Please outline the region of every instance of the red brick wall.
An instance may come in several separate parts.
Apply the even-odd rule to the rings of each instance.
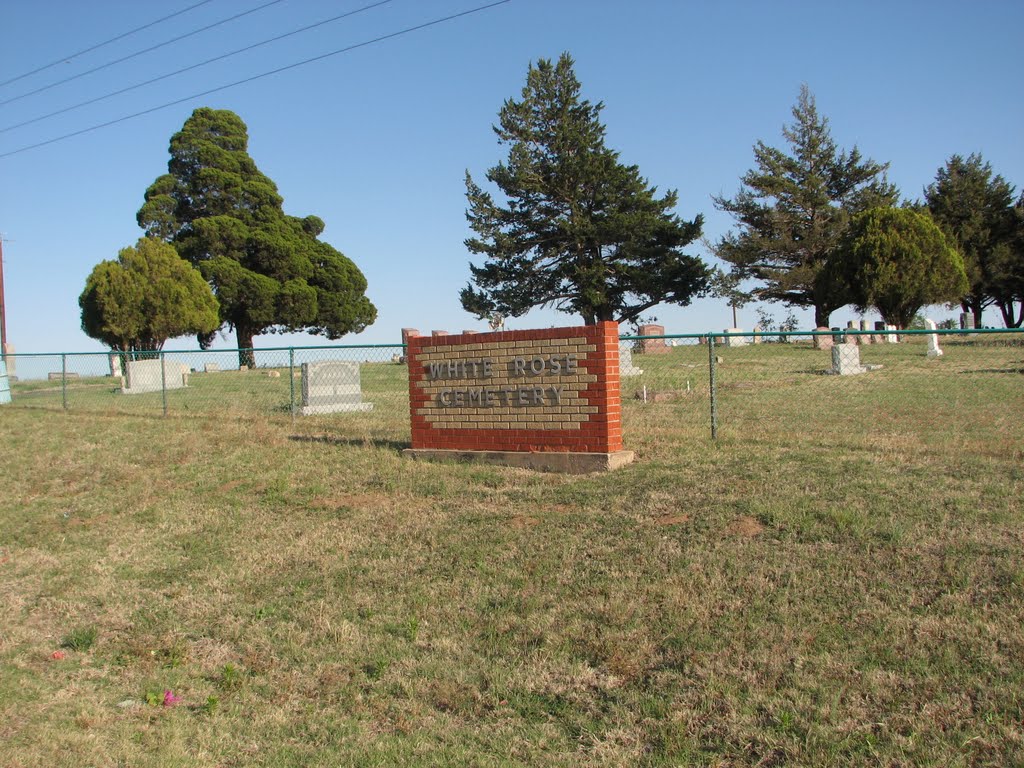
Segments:
[[[610,321],[592,326],[407,338],[413,448],[494,451],[559,451],[609,453],[622,450],[618,325]],[[525,370],[517,369],[516,359],[525,361]],[[485,360],[489,361],[489,376],[483,376]]]

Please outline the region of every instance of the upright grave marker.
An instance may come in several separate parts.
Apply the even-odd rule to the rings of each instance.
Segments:
[[[164,357],[160,359],[154,359],[127,361],[121,390],[122,394],[135,394],[182,388],[187,386],[190,369],[186,364],[174,362]]]
[[[370,411],[374,405],[362,401],[361,385],[359,363],[351,361],[322,361],[302,364],[302,415],[317,415],[342,412]]]
[[[632,461],[633,453],[622,450],[618,325],[612,321],[592,326],[407,338],[412,434],[412,449],[405,454],[414,457],[473,459],[548,470],[582,472],[612,469]]]

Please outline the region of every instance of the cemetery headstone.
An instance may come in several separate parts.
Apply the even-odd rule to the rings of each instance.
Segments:
[[[888,341],[888,337],[885,333],[886,329],[886,324],[882,321],[876,321],[874,324],[874,330],[877,332],[874,338],[875,343],[885,343]]]
[[[975,317],[973,313],[961,313],[960,318],[960,328],[963,330],[971,330],[975,329]]]
[[[939,346],[938,335],[935,333],[928,333],[927,338],[928,347],[927,352],[927,358],[934,358],[942,356],[943,352]],[[926,328],[931,331],[937,331],[937,326],[935,321],[926,318],[925,323]]]
[[[887,342],[895,344],[899,342],[899,336],[895,333],[894,333],[897,329],[895,325],[887,324],[884,329],[888,332],[886,338]]]
[[[859,335],[855,332],[859,330],[859,325],[854,321],[848,321],[846,331],[845,343],[860,344],[861,342]]]
[[[756,345],[757,344],[761,344],[762,342],[763,329],[759,326],[754,326],[752,333],[752,343]]]
[[[123,378],[124,383],[121,389],[122,394],[135,394],[161,391],[165,388],[169,390],[187,387],[190,370],[187,365],[173,361],[165,357],[161,359],[139,360],[127,361],[125,374]]]
[[[670,349],[663,338],[641,339],[639,351],[643,354],[661,354],[668,353]],[[664,326],[653,324],[646,324],[639,327],[639,334],[641,337],[654,336],[663,336],[665,332]]]
[[[722,341],[725,347],[739,347],[746,346],[747,342],[746,336],[738,335],[731,335],[723,337]],[[723,330],[724,333],[729,334],[741,334],[743,329],[735,328],[728,328]]]
[[[619,367],[620,377],[635,376],[643,374],[643,370],[634,365],[632,357],[632,349],[629,342],[620,345],[620,354]]]
[[[862,365],[860,359],[860,350],[858,345],[850,342],[834,344],[831,351],[832,361],[832,369],[828,372],[835,375],[853,375],[880,369],[882,365]]]
[[[48,372],[48,380],[53,381],[59,381],[63,379],[67,380],[79,378],[79,372],[64,372],[58,371],[56,372]]]
[[[121,355],[117,353],[112,353],[108,355],[108,363],[111,377],[119,378],[123,375],[122,366]]]
[[[0,404],[6,404],[12,402],[10,387],[10,381],[6,361],[0,359]]]
[[[204,364],[204,373],[211,373],[220,372],[221,368],[219,363],[208,363]]]
[[[318,415],[341,412],[356,412],[373,410],[373,404],[362,401],[359,363],[351,361],[323,361],[302,364],[302,403],[300,413],[304,415]]]
[[[870,344],[875,343],[876,339],[872,333],[866,333],[860,336],[861,344]],[[869,325],[869,321],[861,319],[860,324],[860,330],[864,332],[868,332],[872,330]]]
[[[818,327],[814,330],[818,333],[813,338],[814,349],[823,350],[831,349],[834,345],[834,338],[829,327]]]

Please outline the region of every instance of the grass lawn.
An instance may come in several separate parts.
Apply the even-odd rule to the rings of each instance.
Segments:
[[[856,377],[824,376],[828,354],[787,344],[722,350],[717,368],[719,441],[709,440],[706,347],[633,358],[646,373],[623,384],[625,440],[638,462],[608,475],[566,476],[495,467],[414,462],[400,457],[409,432],[402,366],[363,366],[363,388],[375,411],[291,420],[288,373],[271,380],[258,371],[193,376],[188,389],[169,393],[169,417],[163,419],[160,395],[119,396],[103,379],[75,381],[66,413],[52,382],[15,384],[13,405],[0,408],[0,585],[0,766],[875,765],[1024,765],[1024,349],[947,344],[941,360],[924,359],[922,345],[865,347],[861,358],[884,368]]]

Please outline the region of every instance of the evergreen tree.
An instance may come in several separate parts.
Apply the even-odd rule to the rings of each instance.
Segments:
[[[83,331],[89,336],[105,343],[113,350],[134,353],[161,349],[167,339],[185,335],[210,333],[220,325],[217,302],[199,271],[180,258],[173,247],[155,238],[141,238],[135,246],[120,250],[117,261],[103,261],[94,268],[79,299]]]
[[[715,246],[715,255],[731,265],[731,270],[740,279],[752,278],[763,284],[751,292],[753,298],[783,302],[789,306],[814,307],[816,327],[828,326],[830,313],[847,303],[841,288],[818,277],[846,229],[851,215],[871,207],[895,205],[898,191],[885,180],[886,165],[863,159],[855,146],[849,153],[839,150],[832,138],[827,119],[818,114],[814,98],[805,84],[792,111],[794,122],[781,131],[791,147],[791,154],[758,141],[753,150],[757,166],[742,177],[742,188],[734,198],[713,197],[716,207],[735,216],[739,231],[726,234]]]
[[[927,212],[904,208],[872,208],[855,216],[838,247],[831,256],[824,272],[832,284],[844,286],[848,296],[862,313],[873,306],[887,323],[906,329],[920,309],[927,305],[957,300],[968,285],[962,258]]]
[[[563,54],[556,63],[543,59],[530,66],[521,101],[506,100],[495,129],[500,143],[509,145],[507,161],[490,169],[485,176],[504,194],[507,204],[502,206],[467,175],[468,221],[477,236],[466,240],[467,249],[486,258],[483,266],[470,265],[473,280],[461,293],[462,307],[480,317],[522,315],[534,306],[552,306],[561,311],[580,314],[587,325],[606,320],[629,321],[662,302],[685,305],[707,288],[708,270],[701,260],[680,251],[700,236],[702,216],[686,222],[671,212],[678,202],[674,190],[659,198],[635,166],[620,164],[618,153],[605,147],[605,128],[598,119],[603,106],[582,99],[571,56]]]
[[[316,216],[301,218],[285,215],[275,183],[261,173],[247,151],[248,138],[245,123],[231,111],[199,108],[170,140],[169,173],[158,178],[147,190],[137,220],[148,234],[167,240],[210,281],[220,303],[220,319],[236,332],[241,364],[253,365],[253,336],[263,333],[303,330],[332,339],[362,331],[376,319],[376,309],[365,295],[366,279],[353,262],[319,238],[325,224]],[[211,334],[199,339],[204,345],[213,339]]]
[[[996,304],[1001,311],[1008,327],[1020,327],[1020,318],[1014,318],[1013,303],[1021,299],[1019,256],[1015,257],[1015,234],[1014,188],[1001,175],[994,175],[990,164],[984,161],[980,154],[972,154],[966,159],[959,155],[952,156],[936,175],[936,180],[924,190],[927,205],[933,217],[952,239],[963,256],[969,280],[969,287],[960,301],[965,311],[971,311],[980,327],[984,308]]]

